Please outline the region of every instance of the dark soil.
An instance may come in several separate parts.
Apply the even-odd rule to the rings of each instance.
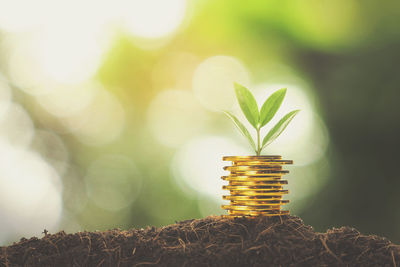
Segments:
[[[293,216],[227,219],[213,216],[198,220],[189,220],[160,228],[132,229],[127,231],[113,230],[102,232],[82,232],[71,234],[61,232],[54,234],[47,234],[42,238],[21,239],[21,241],[8,247],[0,247],[0,266],[167,266],[400,266],[400,247],[381,237],[363,235],[353,228],[346,227],[330,229],[325,233],[317,233],[309,226],[304,225],[300,218]]]

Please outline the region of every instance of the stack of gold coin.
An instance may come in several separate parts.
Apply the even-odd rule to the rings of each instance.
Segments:
[[[251,216],[249,217],[262,216],[277,216],[290,214],[288,210],[281,210],[281,206],[287,204],[289,200],[283,200],[283,195],[288,194],[288,190],[283,190],[283,186],[289,182],[282,180],[282,175],[287,174],[289,171],[282,169],[282,165],[294,163],[290,160],[282,160],[282,156],[225,156],[223,160],[232,162],[232,165],[223,168],[231,173],[229,176],[222,176],[222,179],[230,183],[222,188],[230,191],[230,195],[224,195],[222,199],[231,201],[229,205],[222,205],[221,207],[229,212],[227,216],[232,217]]]

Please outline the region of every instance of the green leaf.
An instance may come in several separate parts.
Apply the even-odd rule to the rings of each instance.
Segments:
[[[258,124],[259,120],[259,112],[257,103],[254,97],[250,91],[245,87],[237,83],[234,83],[236,95],[240,106],[245,116],[252,126],[257,129]]]
[[[268,145],[272,142],[283,132],[290,122],[300,110],[294,110],[285,115],[268,133],[264,138],[262,144],[262,149]]]
[[[278,90],[271,95],[264,103],[261,109],[260,114],[260,127],[262,127],[266,125],[274,116],[280,107],[283,100],[286,94],[287,89],[285,88],[281,88],[283,89]]]
[[[256,150],[255,142],[253,140],[250,134],[243,124],[238,120],[236,116],[227,111],[223,111],[234,123],[235,125],[243,135],[244,136],[247,138],[251,145],[254,150]]]

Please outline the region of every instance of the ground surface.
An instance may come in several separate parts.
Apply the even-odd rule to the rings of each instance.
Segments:
[[[347,227],[329,230],[325,233],[317,233],[313,231],[312,227],[304,225],[301,219],[294,216],[272,217],[266,217],[254,219],[238,218],[234,220],[213,216],[198,220],[189,220],[160,228],[134,229],[126,231],[114,230],[103,232],[81,232],[73,234],[66,234],[62,232],[55,234],[47,234],[42,238],[21,239],[21,241],[10,246],[0,248],[0,266],[166,266],[400,266],[400,247],[381,237],[361,235],[357,230]]]

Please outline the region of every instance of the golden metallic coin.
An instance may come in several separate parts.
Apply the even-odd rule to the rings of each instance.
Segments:
[[[289,191],[287,190],[274,190],[273,192],[257,191],[251,190],[253,191],[247,190],[249,191],[243,190],[245,191],[233,191],[231,190],[230,194],[233,195],[253,196],[279,196],[284,195],[289,193]]]
[[[269,161],[237,161],[233,162],[233,165],[242,166],[242,165],[247,166],[271,166],[271,167],[275,166],[279,166],[283,165],[292,164],[293,162],[294,161],[276,160],[273,160]]]
[[[245,175],[249,177],[249,178],[253,176],[270,177],[281,178],[279,177],[283,174],[289,173],[287,171],[283,173],[274,173],[270,173],[259,171],[246,171],[244,172],[231,172],[230,176],[245,176]]]
[[[289,202],[287,200],[275,201],[249,201],[245,200],[247,201],[231,201],[232,204],[242,206],[279,206],[285,204]]]
[[[267,181],[265,182],[272,181],[281,181],[281,176],[271,176],[273,177],[267,176],[269,177],[261,176],[251,176],[251,177],[241,175],[243,176],[222,176],[221,178],[222,180],[231,181],[253,181],[260,182]]]
[[[268,216],[281,216],[288,215],[290,211],[282,210],[278,212],[264,212],[246,211],[228,211],[228,215],[227,215],[222,216],[228,218],[237,217],[249,217]]]
[[[262,186],[241,186],[231,185],[227,185],[222,187],[223,190],[242,191],[248,191],[267,192],[279,192],[282,187],[280,186],[276,187],[266,186],[260,187]]]
[[[250,217],[263,216],[280,216],[289,214],[289,211],[281,210],[281,206],[286,204],[290,201],[282,199],[283,195],[288,194],[289,190],[284,190],[282,186],[288,184],[287,180],[282,180],[282,176],[289,172],[282,169],[282,165],[293,164],[292,160],[282,160],[281,156],[229,156],[222,159],[226,161],[232,161],[232,165],[224,167],[224,170],[229,171],[229,175],[220,177],[229,183],[223,186],[223,190],[229,190],[230,195],[224,195],[222,199],[230,201],[229,205],[222,205],[221,207],[229,212],[225,217],[237,217],[246,216]]]
[[[222,169],[235,172],[260,171],[266,173],[281,173],[285,174],[289,172],[284,170],[282,172],[281,168],[275,168],[263,166],[246,166],[242,165],[240,166],[234,165],[236,166],[227,166]]]
[[[249,210],[249,208],[254,211],[262,212],[273,211],[278,210],[279,212],[280,207],[278,206],[249,206],[231,205],[224,205],[220,206],[224,209],[229,210],[241,211],[245,211]]]
[[[277,181],[263,181],[259,182],[255,181],[231,181],[230,180],[229,185],[236,186],[281,186],[289,183],[285,180],[279,180]]]
[[[290,201],[286,200],[282,200],[282,195],[278,196],[253,196],[235,195],[224,195],[223,198],[224,200],[241,201],[268,201],[272,202],[277,201],[285,201],[285,203],[288,203]]]
[[[249,211],[251,212],[244,210],[228,210],[228,214],[230,215],[247,216],[270,216],[271,214],[274,215],[284,215],[289,214],[289,211],[283,210],[277,210],[259,211]]]
[[[260,160],[260,161],[281,159],[282,157],[279,155],[270,155],[266,156],[225,156],[223,157],[223,161],[245,161]]]
[[[289,214],[289,211],[285,210],[273,210],[265,212],[261,211],[250,211],[232,210],[228,210],[228,214],[230,215],[249,216],[260,216],[260,215],[264,216],[277,215],[284,215]]]

